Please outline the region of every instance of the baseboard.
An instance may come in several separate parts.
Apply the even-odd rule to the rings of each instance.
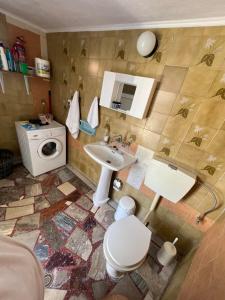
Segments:
[[[69,164],[67,164],[67,168],[69,169],[78,177],[85,183],[93,190],[95,191],[96,189],[96,184],[92,181],[85,176],[87,175],[84,175],[81,171],[74,167]]]

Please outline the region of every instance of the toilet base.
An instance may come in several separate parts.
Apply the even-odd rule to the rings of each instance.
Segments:
[[[126,274],[123,272],[118,271],[113,268],[107,261],[106,263],[106,269],[107,273],[112,280],[117,282],[118,281]]]

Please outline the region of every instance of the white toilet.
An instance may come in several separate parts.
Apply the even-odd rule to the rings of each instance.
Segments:
[[[125,218],[111,224],[107,230],[104,237],[103,247],[104,253],[106,260],[106,269],[109,276],[114,280],[118,280],[127,272],[132,271],[138,268],[144,261],[148,252],[150,244],[151,236],[151,232],[138,218],[133,215]]]

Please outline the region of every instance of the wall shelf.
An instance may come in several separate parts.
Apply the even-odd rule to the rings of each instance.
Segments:
[[[20,74],[24,79],[24,83],[27,95],[30,95],[30,91],[29,82],[28,78],[30,77],[31,78],[40,78],[47,81],[50,81],[50,79],[34,75],[19,73],[21,72],[14,72],[10,71],[0,70],[0,83],[1,89],[3,94],[5,94],[5,89],[4,78],[4,74]]]

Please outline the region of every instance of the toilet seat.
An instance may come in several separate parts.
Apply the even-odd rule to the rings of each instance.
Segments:
[[[132,215],[126,218],[120,220],[110,225],[106,232],[104,239],[104,250],[106,258],[115,266],[115,265],[119,268],[126,270],[134,269],[137,266],[142,263],[146,256],[149,248],[151,237],[151,231],[145,227],[143,223],[139,219]]]

